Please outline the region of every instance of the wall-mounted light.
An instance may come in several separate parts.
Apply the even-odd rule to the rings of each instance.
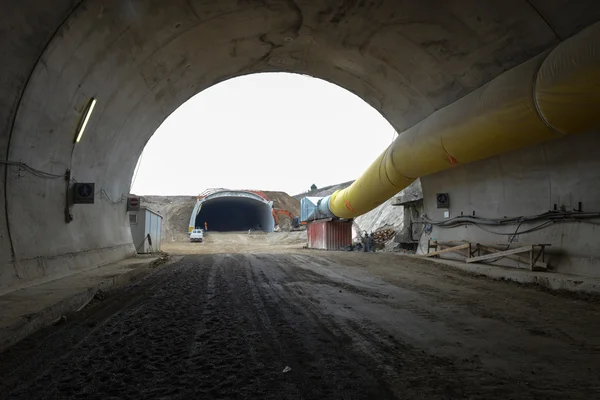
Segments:
[[[96,104],[97,100],[94,98],[92,98],[89,103],[83,116],[82,121],[79,126],[76,137],[75,142],[79,143],[82,137],[87,125]]]

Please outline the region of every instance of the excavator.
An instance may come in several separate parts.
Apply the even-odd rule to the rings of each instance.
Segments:
[[[272,213],[276,227],[279,225],[279,218],[282,214],[290,218],[292,230],[299,230],[303,228],[307,223],[304,221],[299,221],[299,218],[294,216],[292,212],[282,209],[272,208]]]

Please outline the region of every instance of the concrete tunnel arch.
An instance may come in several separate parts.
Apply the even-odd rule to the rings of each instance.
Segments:
[[[34,7],[24,2],[4,2],[0,53],[6,55],[0,68],[0,148],[5,162],[16,161],[53,175],[43,178],[3,164],[0,223],[0,291],[122,259],[134,253],[123,196],[128,193],[136,162],[150,136],[177,107],[199,92],[231,77],[260,72],[294,72],[321,78],[349,90],[379,111],[399,133],[479,88],[498,75],[546,51],[600,19],[600,2],[587,0],[568,5],[562,0],[539,2],[513,0],[508,4],[475,0],[403,2],[388,0],[369,2],[267,1],[258,2],[177,0],[167,2],[104,0],[56,0]],[[78,182],[94,182],[102,197],[93,205],[65,209],[66,185],[63,175],[67,169]],[[91,98],[99,100],[81,143],[74,145],[74,133]],[[65,213],[71,212],[73,221],[65,223]]]
[[[274,220],[272,216],[272,211],[273,203],[254,193],[245,191],[221,191],[202,198],[198,199],[195,207],[192,212],[189,225],[190,229],[195,228],[204,228],[204,223],[207,222],[209,231],[225,232],[234,231],[260,230],[266,232],[273,232],[274,228]]]

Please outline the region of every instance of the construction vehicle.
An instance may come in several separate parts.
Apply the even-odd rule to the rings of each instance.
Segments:
[[[289,217],[292,230],[301,230],[307,223],[303,221],[299,221],[299,217],[295,217],[292,212],[282,209],[272,208],[272,214],[275,222],[275,226],[279,226],[279,217],[282,215]]]

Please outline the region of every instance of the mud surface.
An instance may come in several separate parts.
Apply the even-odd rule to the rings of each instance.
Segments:
[[[92,304],[60,325],[45,329],[0,356],[0,399],[460,399],[592,399],[600,393],[599,363],[600,353],[600,305],[530,288],[476,278],[427,262],[390,254],[328,253],[285,248],[275,253],[263,252],[265,246],[230,245],[242,239],[230,236],[228,248],[214,238],[194,248],[203,254],[193,254],[191,245],[178,262],[160,268],[140,282]]]

